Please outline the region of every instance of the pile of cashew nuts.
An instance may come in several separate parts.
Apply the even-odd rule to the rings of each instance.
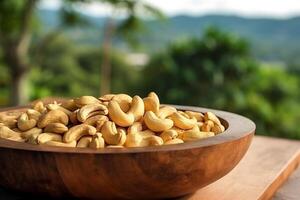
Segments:
[[[110,148],[141,147],[178,144],[190,141],[207,138],[223,132],[225,129],[216,115],[211,112],[202,113],[190,111],[179,111],[174,107],[166,105],[161,105],[158,96],[152,91],[147,97],[143,98],[136,96],[132,97],[126,94],[109,94],[96,98],[92,96],[84,96],[77,98],[64,101],[60,103],[55,102],[48,104],[38,101],[29,109],[20,113],[13,112],[0,115],[0,138],[21,142],[40,145],[67,147],[90,148],[97,149],[106,147]]]

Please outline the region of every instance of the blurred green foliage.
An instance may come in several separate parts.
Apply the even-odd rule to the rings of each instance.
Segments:
[[[165,52],[154,55],[149,65],[145,68],[141,79],[140,92],[145,95],[148,91],[152,90],[157,91],[163,102],[168,103],[201,106],[226,110],[244,115],[250,117],[257,125],[258,133],[290,138],[295,138],[300,139],[300,130],[296,124],[300,119],[300,106],[299,102],[300,98],[298,91],[300,80],[299,76],[288,73],[285,69],[262,65],[253,59],[249,52],[249,46],[247,42],[232,35],[218,31],[219,30],[210,27],[205,33],[201,39],[190,39],[171,45]]]

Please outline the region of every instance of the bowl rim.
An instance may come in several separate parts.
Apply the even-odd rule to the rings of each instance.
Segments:
[[[0,138],[0,149],[3,148],[9,149],[30,151],[41,152],[64,153],[83,154],[112,154],[135,153],[160,152],[165,151],[174,151],[192,149],[196,148],[207,147],[228,142],[231,142],[252,134],[254,134],[256,127],[255,123],[251,120],[243,116],[233,113],[225,111],[208,108],[191,106],[176,105],[172,105],[179,110],[183,110],[201,112],[212,112],[227,123],[228,123],[228,127],[225,131],[218,135],[200,140],[191,141],[180,144],[168,145],[145,147],[116,148],[91,149],[87,148],[58,147],[48,146],[44,146],[31,144],[18,142]],[[29,108],[26,106],[21,106],[19,107],[14,107],[0,110],[0,113],[3,112],[17,111],[22,109]]]

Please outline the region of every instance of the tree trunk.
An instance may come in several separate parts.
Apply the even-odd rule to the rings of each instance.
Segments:
[[[105,26],[102,50],[103,57],[102,55],[101,75],[100,80],[101,81],[100,90],[100,95],[102,95],[107,94],[111,92],[111,51],[112,41],[114,29],[113,19],[112,18],[108,18]]]
[[[19,105],[27,103],[29,98],[28,97],[27,77],[28,72],[19,73],[19,74],[15,76],[12,76],[11,91],[11,101],[12,99],[11,105]]]

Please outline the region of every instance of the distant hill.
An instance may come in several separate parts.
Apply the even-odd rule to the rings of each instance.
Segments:
[[[145,51],[151,52],[163,49],[167,43],[184,38],[192,36],[198,38],[206,27],[213,26],[219,27],[222,30],[227,31],[239,36],[246,38],[251,44],[254,55],[259,59],[277,61],[286,60],[299,56],[297,55],[300,51],[300,17],[285,19],[257,18],[245,18],[237,16],[216,15],[196,16],[182,16],[170,17],[168,20],[162,21],[146,21],[147,32],[145,32],[141,38]],[[92,26],[93,27],[77,28],[65,31],[76,41],[91,44],[99,44],[102,33],[102,28],[105,18],[98,18],[87,16],[85,16]],[[59,24],[58,11],[43,10],[39,10],[38,15],[46,28],[50,29],[55,27]],[[116,42],[121,46],[123,44]]]

